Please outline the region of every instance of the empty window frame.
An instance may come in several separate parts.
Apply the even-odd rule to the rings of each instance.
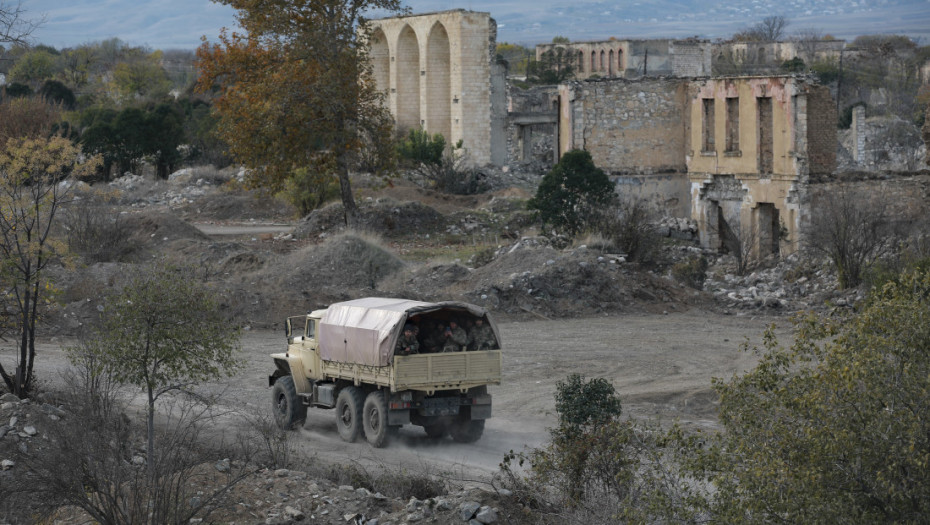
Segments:
[[[714,98],[702,99],[702,152],[709,153],[715,152],[715,139]]]
[[[729,153],[735,153],[740,151],[739,134],[739,97],[728,97],[726,101],[726,147],[725,151]]]

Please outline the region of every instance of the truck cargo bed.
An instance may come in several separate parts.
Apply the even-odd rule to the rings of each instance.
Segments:
[[[394,366],[380,367],[326,361],[322,363],[323,373],[329,378],[351,380],[355,383],[372,383],[389,388],[392,392],[404,390],[419,390],[431,393],[437,390],[464,389],[490,384],[501,384],[502,353],[499,349],[489,351],[479,351],[417,354],[409,356],[394,356]]]

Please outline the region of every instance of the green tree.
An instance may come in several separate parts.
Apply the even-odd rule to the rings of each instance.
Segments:
[[[525,75],[527,66],[533,55],[532,50],[518,44],[513,44],[505,42],[497,43],[496,50],[497,59],[504,61],[508,64],[508,72],[515,75]]]
[[[171,82],[160,63],[161,51],[156,51],[152,53],[136,53],[127,60],[119,62],[113,70],[113,83],[122,97],[129,99],[157,99],[167,94],[171,87]]]
[[[271,0],[258,3],[251,0],[215,0],[237,10],[237,20],[243,29],[243,33],[221,34],[219,44],[204,43],[198,51],[201,74],[197,85],[200,92],[219,91],[214,105],[220,117],[219,134],[228,144],[236,160],[253,169],[252,183],[277,189],[299,168],[314,170],[330,169],[338,177],[346,222],[355,225],[357,212],[349,177],[350,169],[363,163],[381,165],[366,159],[365,150],[392,154],[392,149],[372,146],[392,141],[392,120],[375,85],[368,55],[368,25],[362,16],[366,11],[376,9],[396,11],[400,8],[399,0]]]
[[[44,81],[53,77],[55,73],[55,58],[51,53],[44,49],[34,49],[27,52],[18,59],[9,74],[13,80],[29,84],[33,87],[37,87]]]
[[[930,270],[909,272],[874,292],[859,311],[846,318],[805,317],[799,321],[793,346],[783,349],[768,331],[757,367],[714,386],[720,396],[720,415],[725,431],[708,457],[712,459],[709,479],[717,486],[713,514],[724,523],[767,523],[787,521],[798,523],[833,523],[840,515],[845,523],[921,523],[930,511],[930,420],[927,416],[930,382]]]
[[[156,461],[154,417],[158,400],[171,392],[186,391],[198,384],[235,373],[238,364],[239,333],[221,313],[212,291],[194,277],[193,270],[159,265],[136,270],[122,290],[108,298],[102,320],[87,344],[85,351],[99,358],[101,367],[110,370],[117,382],[141,388],[146,396],[148,469],[152,474]]]
[[[540,60],[530,60],[527,66],[527,81],[540,84],[558,84],[566,80],[574,78],[575,73],[574,69],[577,62],[574,53],[563,47],[559,46],[545,52],[541,55]]]
[[[544,226],[551,226],[557,230],[574,235],[585,229],[594,217],[598,209],[614,201],[615,197],[613,184],[604,172],[595,166],[589,152],[582,150],[573,150],[564,154],[559,162],[543,178],[535,196],[528,203],[529,209],[538,211]]]
[[[577,435],[604,424],[620,415],[622,410],[621,402],[612,384],[604,378],[594,378],[586,381],[581,374],[570,374],[565,381],[558,382],[556,386],[555,407],[559,417],[559,433],[566,435]]]
[[[60,104],[64,110],[69,110],[73,109],[76,101],[74,94],[69,88],[59,81],[53,80],[46,80],[42,86],[38,93],[47,103]]]
[[[181,155],[178,148],[185,139],[183,123],[184,118],[179,107],[175,104],[162,103],[154,107],[146,116],[146,129],[144,150],[146,154],[151,156],[155,165],[157,178],[166,179],[181,160]]]
[[[7,315],[5,329],[15,332],[18,339],[15,364],[11,374],[0,363],[0,374],[10,392],[22,398],[29,395],[34,385],[35,340],[40,317],[53,291],[45,271],[50,264],[58,260],[65,251],[64,245],[51,236],[52,226],[59,208],[69,195],[69,186],[60,182],[70,177],[80,177],[93,172],[96,167],[96,158],[80,163],[80,150],[68,140],[60,137],[53,138],[21,136],[8,139],[0,148],[0,248],[0,284],[2,288],[2,312]]]

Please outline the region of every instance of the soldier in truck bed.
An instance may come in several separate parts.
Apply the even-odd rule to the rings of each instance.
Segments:
[[[465,346],[468,342],[468,338],[464,329],[454,320],[450,320],[449,324],[444,333],[444,342],[442,350],[444,352],[455,352],[464,350]]]
[[[419,349],[419,343],[416,338],[414,325],[408,324],[404,326],[403,334],[399,338],[395,350],[395,355],[407,356],[408,355],[417,354]]]
[[[483,319],[479,318],[475,320],[475,326],[469,332],[468,350],[485,350],[496,349],[498,345],[490,325],[484,323]]]

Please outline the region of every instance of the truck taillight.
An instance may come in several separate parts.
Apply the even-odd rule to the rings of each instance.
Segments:
[[[404,402],[394,402],[390,403],[390,409],[394,410],[401,409],[408,409],[412,407],[412,403],[408,401]]]

